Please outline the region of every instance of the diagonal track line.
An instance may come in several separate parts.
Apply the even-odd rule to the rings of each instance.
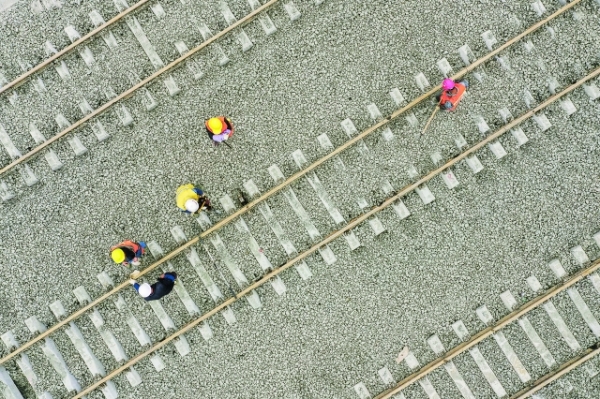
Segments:
[[[51,57],[28,71],[17,77],[16,79],[0,88],[0,94],[4,93],[11,89],[17,88],[22,84],[26,82],[26,80],[34,74],[39,72],[47,67],[55,61],[69,53],[81,44],[89,40],[105,29],[113,25],[127,15],[146,5],[151,0],[141,0],[141,1],[123,11],[108,21],[101,25]]]
[[[412,374],[403,380],[394,387],[376,396],[375,399],[387,399],[429,374],[435,370],[476,345],[493,334],[502,329],[522,316],[575,284],[587,276],[600,268],[600,260],[598,260],[586,268],[581,270],[563,283],[556,286],[546,291],[546,293],[541,295],[499,320],[496,324],[485,329],[475,335],[468,340],[449,351],[442,357],[433,361],[426,365],[417,372]]]
[[[93,112],[37,147],[30,152],[22,156],[0,170],[0,177],[19,164],[32,157],[44,148],[63,137],[93,118],[97,116],[119,101],[129,98],[136,91],[163,73],[173,68],[181,62],[239,26],[243,25],[256,15],[273,5],[280,0],[271,0],[262,6],[192,50],[188,53],[159,70],[138,84],[97,109]],[[306,169],[293,175],[282,184],[289,182],[291,183],[329,159],[353,145],[357,142],[398,117],[435,94],[441,89],[441,85],[437,85],[388,117],[371,127]],[[516,36],[495,50],[471,64],[452,77],[456,80],[470,72],[482,64],[488,61],[507,48],[581,2],[583,0],[573,0],[569,5],[564,6],[549,16],[533,25],[522,33]],[[270,195],[280,190],[286,186],[278,185],[269,191],[215,225],[207,231],[214,231],[250,209]]]
[[[410,110],[422,102],[437,94],[441,89],[441,85],[437,85],[432,89],[413,100],[405,106],[399,109],[386,118],[362,132],[357,136],[353,138],[309,166],[297,172],[280,184],[274,187],[205,231],[199,236],[203,238],[216,231],[236,218],[244,214],[257,205],[273,195],[287,186],[354,145],[358,142],[374,132]],[[491,52],[460,71],[450,78],[457,80],[469,73],[481,65],[493,58],[512,45],[578,4],[582,0],[576,0],[563,7],[544,19],[533,25],[525,31],[506,42],[497,49]]]
[[[589,348],[581,355],[565,363],[558,369],[547,374],[534,382],[532,386],[524,389],[511,397],[511,399],[524,399],[537,392],[546,386],[555,381],[559,378],[565,375],[580,365],[600,354],[600,348],[596,343],[595,347]]]
[[[0,176],[6,173],[13,168],[36,155],[42,150],[51,144],[59,140],[97,116],[101,114],[115,104],[132,96],[136,91],[149,83],[161,75],[171,70],[187,59],[232,31],[248,23],[256,16],[280,1],[281,0],[271,0],[266,3],[241,19],[202,43],[184,55],[180,57],[154,73],[137,84],[101,106],[86,116],[51,138],[36,147],[31,151],[23,155],[1,169],[0,170]]]
[[[272,195],[313,169],[312,165],[295,174],[290,178],[281,184],[245,206],[215,225],[210,229],[195,237],[141,271],[140,277],[149,273],[164,263],[178,255],[198,242],[209,234],[213,232],[238,216],[245,213],[262,201],[268,198],[266,194]],[[86,312],[119,291],[128,286],[128,282],[125,281],[47,330],[0,359],[0,365],[11,359],[53,333],[71,321],[81,316]],[[507,42],[496,50],[485,56],[458,73],[452,78],[457,79],[463,76],[528,34],[538,29],[582,0],[575,0],[573,2],[557,11],[547,18],[535,24],[522,33]],[[323,158],[317,162],[321,164],[336,154],[340,152],[339,148],[347,149],[361,139],[407,111],[437,92],[442,86],[438,86],[414,100],[406,106],[394,112],[390,117],[366,130],[356,137]],[[574,89],[573,85],[550,98],[565,95],[570,88]],[[417,185],[404,193],[406,194],[419,185]],[[275,2],[266,3],[263,7]],[[576,84],[578,88],[583,82]]]
[[[173,334],[127,362],[73,397],[73,399],[78,399],[82,397],[116,376],[142,359],[193,328],[205,320],[218,313],[261,286],[271,279],[340,237],[357,226],[441,173],[502,135],[512,128],[520,124],[546,107],[600,74],[600,67],[562,91],[552,96],[535,108],[522,115],[487,137],[485,139],[420,179],[416,182],[405,187],[396,194],[368,212],[354,219],[341,229],[334,232],[321,241],[295,257],[242,290],[237,295],[229,298],[207,313],[189,323]],[[375,399],[389,398],[394,394],[421,378],[517,319],[529,311],[573,285],[600,267],[600,259],[587,268],[580,271],[561,284],[546,292],[500,320],[493,326],[487,328],[474,336],[468,341],[454,348],[443,357],[432,362],[416,373],[408,377],[393,388],[379,395]]]

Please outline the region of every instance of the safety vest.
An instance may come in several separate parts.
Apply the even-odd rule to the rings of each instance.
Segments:
[[[184,184],[179,187],[176,192],[176,199],[177,207],[185,211],[185,204],[187,200],[192,199],[198,201],[200,197],[193,189],[195,188],[193,184]]]
[[[119,244],[112,247],[111,247],[110,251],[112,254],[112,251],[118,248],[125,249],[127,249],[133,252],[135,257],[135,254],[141,249],[143,254],[143,248],[137,243],[133,241],[129,240],[125,240]]]
[[[233,125],[229,119],[223,116],[218,116],[215,118],[219,119],[225,127],[231,130],[229,134],[229,138],[233,135],[234,129]],[[209,120],[205,121],[205,126],[208,132],[213,135],[217,135],[222,133],[222,131],[218,132],[215,132],[210,129],[208,125],[208,121]]]
[[[454,111],[462,98],[466,90],[466,86],[461,83],[456,82],[454,89],[448,91],[444,90],[441,95],[439,103],[442,108],[448,111]],[[450,102],[453,106],[450,108],[443,108],[446,102]]]

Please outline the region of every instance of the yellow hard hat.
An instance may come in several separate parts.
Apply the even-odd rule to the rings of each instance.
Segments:
[[[111,253],[111,257],[114,262],[118,264],[122,263],[125,259],[125,254],[123,250],[119,248],[115,248]]]
[[[219,134],[222,132],[223,128],[223,124],[219,118],[213,117],[208,120],[207,124],[212,133]]]

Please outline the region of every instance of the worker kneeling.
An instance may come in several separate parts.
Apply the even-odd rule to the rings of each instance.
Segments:
[[[212,209],[209,199],[208,199],[200,188],[196,188],[193,184],[184,184],[179,187],[176,192],[176,203],[178,208],[183,212],[187,214],[196,214],[205,209],[209,211]]]
[[[468,81],[464,80],[459,82],[456,82],[451,79],[445,78],[442,83],[442,93],[437,97],[441,110],[454,111],[469,86]]]

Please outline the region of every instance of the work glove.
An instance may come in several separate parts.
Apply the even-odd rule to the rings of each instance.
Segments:
[[[213,141],[214,141],[219,143],[225,141],[227,139],[227,135],[223,134],[217,134],[219,135],[215,135],[212,137]]]

